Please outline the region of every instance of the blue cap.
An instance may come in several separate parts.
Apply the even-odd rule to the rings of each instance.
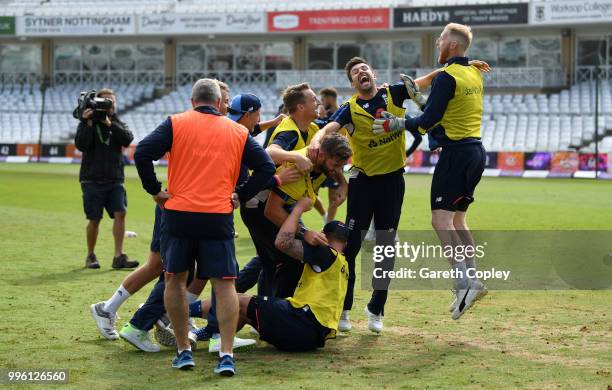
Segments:
[[[228,110],[228,117],[234,121],[238,121],[245,113],[250,112],[255,112],[261,108],[261,103],[260,99],[256,96],[252,94],[239,94],[234,97],[231,101]]]

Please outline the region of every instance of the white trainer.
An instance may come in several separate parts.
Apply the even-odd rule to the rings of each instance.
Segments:
[[[352,327],[350,321],[349,314],[349,310],[343,310],[341,314],[338,326],[338,330],[341,332],[346,332],[350,331]]]
[[[453,300],[449,306],[448,307],[449,312],[451,312],[452,313],[454,311],[457,304],[457,297],[456,292],[455,290],[451,290],[451,292],[453,296]]]
[[[250,349],[248,348],[256,344],[256,340],[252,339],[243,339],[238,337],[234,337],[233,350],[242,349]],[[219,352],[221,347],[221,341],[220,337],[216,337],[215,335],[209,339],[209,352],[214,353]]]
[[[152,342],[149,332],[138,329],[133,326],[127,322],[121,330],[119,334],[121,338],[122,338],[137,348],[145,352],[150,352],[154,353],[160,351],[160,346]]]
[[[109,340],[115,340],[119,339],[119,335],[115,329],[116,314],[112,314],[108,312],[103,310],[105,302],[104,301],[96,303],[90,306],[91,315],[95,321],[100,334],[105,338]]]
[[[378,333],[380,333],[383,329],[383,318],[382,314],[378,314],[378,315],[371,313],[366,305],[364,309],[365,313],[368,318],[368,329],[373,332]]]
[[[466,289],[459,289],[457,292],[457,301],[456,306],[453,311],[451,316],[453,320],[457,320],[480,299],[485,296],[488,292],[487,288],[478,280],[470,280]]]

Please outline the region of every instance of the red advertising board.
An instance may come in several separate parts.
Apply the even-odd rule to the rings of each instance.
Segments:
[[[66,157],[75,158],[82,158],[82,153],[76,148],[74,144],[70,144],[66,145]]]
[[[498,152],[498,169],[509,171],[522,171],[524,168],[524,154],[521,152]]]
[[[554,153],[551,161],[551,172],[558,173],[573,173],[578,170],[579,164],[579,160],[578,153],[574,152],[558,152]]]
[[[301,31],[342,30],[357,30],[390,29],[390,12],[388,8],[377,8],[375,9],[333,10],[316,11],[274,12],[268,13],[268,32]]]
[[[17,147],[17,155],[20,156],[28,156],[32,157],[34,156],[38,156],[39,149],[39,145],[37,144],[18,144]]]
[[[406,165],[412,167],[421,167],[422,165],[423,153],[421,150],[415,150],[410,156],[406,158]]]

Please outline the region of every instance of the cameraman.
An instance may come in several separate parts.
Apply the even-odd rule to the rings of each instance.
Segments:
[[[100,89],[95,96],[102,99],[92,99],[88,94],[81,99],[74,115],[80,119],[75,138],[75,145],[82,153],[82,160],[79,178],[83,194],[84,211],[89,222],[86,229],[88,255],[85,262],[86,268],[101,268],[94,252],[98,235],[99,225],[105,208],[110,218],[114,218],[113,227],[113,232],[115,244],[115,252],[112,264],[112,268],[134,268],[138,266],[138,262],[129,260],[127,255],[122,253],[125,230],[125,220],[127,204],[127,196],[123,186],[124,176],[124,169],[122,159],[122,148],[129,146],[133,139],[133,135],[125,123],[119,120],[115,112],[116,97],[112,89]],[[105,109],[99,107],[110,107]]]

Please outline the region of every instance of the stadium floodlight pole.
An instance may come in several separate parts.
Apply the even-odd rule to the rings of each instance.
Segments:
[[[41,113],[39,123],[39,134],[38,143],[37,160],[38,164],[41,160],[42,152],[42,138],[44,122],[45,108],[45,100],[46,90],[47,86],[46,79],[43,78],[42,82],[40,87],[42,96],[42,102]]]
[[[595,128],[595,179],[598,179],[599,175],[599,124],[599,96],[600,80],[599,63],[596,67],[595,92],[595,124],[594,122]]]

